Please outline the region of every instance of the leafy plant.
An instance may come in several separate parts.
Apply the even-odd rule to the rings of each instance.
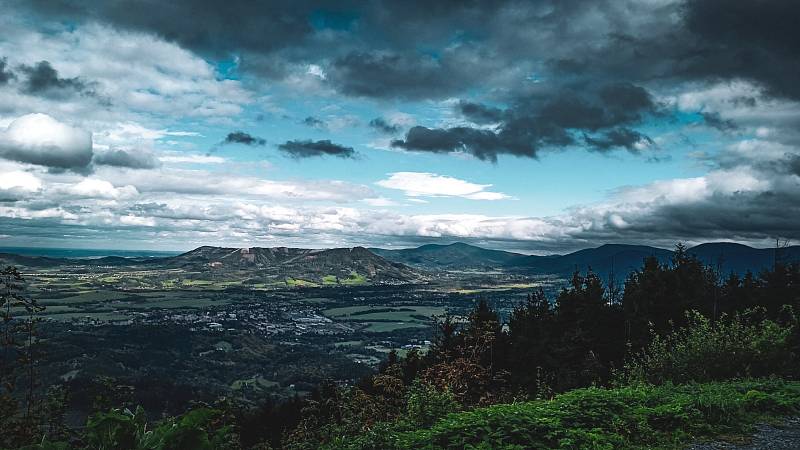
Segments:
[[[134,413],[129,410],[114,410],[104,413],[98,413],[91,417],[87,424],[85,438],[90,448],[101,450],[111,449],[128,450],[204,450],[231,448],[233,443],[231,426],[219,426],[214,422],[220,415],[219,411],[206,408],[200,408],[192,410],[180,417],[166,419],[150,429],[143,409],[139,406]]]
[[[539,400],[523,403],[503,404],[447,415],[429,428],[401,430],[385,424],[366,434],[333,443],[328,448],[364,449],[379,448],[474,449],[575,448],[615,449],[676,448],[696,440],[723,434],[746,432],[755,422],[784,414],[794,414],[800,411],[800,382],[787,382],[775,380],[708,383],[704,384],[650,386],[646,385],[628,386],[612,389],[588,388],[574,390],[557,396],[552,400]]]
[[[763,318],[764,312],[760,309],[754,309],[732,316],[725,316],[713,323],[697,311],[686,312],[686,325],[662,336],[654,335],[650,344],[639,354],[633,357],[625,366],[627,381],[635,382],[666,383],[702,382],[747,377],[761,377],[776,374],[784,374],[789,370],[793,356],[789,342],[793,325],[780,325],[773,321]]]
[[[440,391],[432,386],[423,383],[417,380],[411,387],[407,398],[406,411],[402,420],[411,428],[430,427],[437,421],[448,414],[457,411],[460,405],[456,401],[453,395],[448,391]]]

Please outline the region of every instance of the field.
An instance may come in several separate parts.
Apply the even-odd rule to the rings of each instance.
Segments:
[[[322,313],[327,317],[336,320],[345,320],[365,325],[364,331],[376,333],[384,333],[404,329],[430,327],[432,317],[444,315],[447,308],[432,306],[410,305],[399,307],[373,306],[351,306],[327,309]]]
[[[145,311],[160,310],[196,310],[228,304],[229,298],[213,291],[191,290],[175,290],[137,292],[116,290],[105,288],[89,290],[80,285],[62,283],[59,291],[55,293],[51,285],[47,291],[34,294],[38,299],[40,305],[45,307],[41,317],[59,321],[69,321],[80,320],[117,322],[129,319]]]
[[[360,286],[367,285],[371,282],[364,275],[352,270],[346,277],[330,274],[317,277],[277,276],[255,276],[251,273],[233,271],[220,273],[206,270],[198,271],[165,268],[145,270],[128,267],[115,268],[111,267],[67,267],[47,268],[25,274],[30,289],[42,300],[52,300],[48,294],[76,297],[94,291],[169,291],[180,290],[209,292],[214,291],[221,292],[231,288],[238,288],[250,290],[279,290],[289,288],[299,288],[329,286]],[[94,302],[96,299],[84,298],[73,298],[71,302],[81,301]]]

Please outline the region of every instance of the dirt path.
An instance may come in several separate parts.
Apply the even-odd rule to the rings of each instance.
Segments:
[[[688,448],[691,450],[758,450],[764,449],[785,450],[793,450],[800,449],[800,417],[790,419],[780,426],[763,425],[758,425],[756,433],[752,436],[752,440],[748,443],[744,444],[735,444],[720,442],[714,442],[694,445]]]

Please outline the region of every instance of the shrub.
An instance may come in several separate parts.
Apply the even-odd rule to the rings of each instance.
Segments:
[[[710,383],[678,386],[668,383],[661,386],[637,385],[613,389],[585,388],[558,395],[552,400],[538,400],[524,403],[502,404],[448,415],[429,428],[399,431],[384,424],[379,431],[335,442],[329,448],[364,449],[382,448],[471,449],[574,448],[613,449],[620,448],[678,448],[692,441],[713,436],[747,431],[758,421],[784,414],[796,414],[800,409],[800,383],[777,380]]]
[[[782,326],[773,321],[762,318],[763,310],[755,309],[741,315],[725,316],[714,323],[696,311],[686,312],[687,325],[663,336],[655,335],[649,345],[638,355],[634,357],[625,365],[624,377],[627,382],[672,383],[701,382],[749,377],[760,377],[785,374],[790,370],[793,357],[789,340],[793,325]]]
[[[220,415],[219,411],[206,408],[195,409],[177,418],[168,418],[149,429],[144,410],[140,407],[134,412],[127,410],[112,410],[106,413],[98,413],[92,416],[87,423],[85,438],[90,448],[101,450],[111,449],[128,450],[168,450],[189,449],[206,450],[230,448],[234,442],[230,427],[218,424],[216,420]]]
[[[432,426],[438,420],[450,413],[455,412],[459,409],[459,405],[452,394],[448,391],[440,391],[433,387],[416,380],[410,389],[407,400],[406,412],[402,419],[410,428],[428,427]]]

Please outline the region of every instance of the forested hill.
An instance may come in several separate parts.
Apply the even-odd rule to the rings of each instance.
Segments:
[[[522,254],[497,250],[487,249],[464,243],[458,242],[449,245],[429,244],[414,248],[398,249],[392,249],[370,248],[371,251],[389,260],[428,270],[457,269],[494,269],[508,266],[526,257]]]
[[[576,270],[584,271],[589,268],[606,279],[612,272],[623,278],[633,270],[640,268],[644,258],[653,256],[663,263],[667,262],[675,255],[673,250],[643,245],[609,244],[561,255],[526,255],[510,252],[486,249],[464,243],[455,243],[448,245],[431,244],[409,249],[369,249],[387,259],[425,270],[452,270],[463,269],[484,270],[488,269],[512,271],[541,275],[569,275]],[[733,272],[741,275],[749,271],[756,273],[772,267],[776,260],[776,248],[755,248],[740,244],[720,242],[703,244],[689,248],[687,252],[696,256],[702,262],[720,271],[723,275]],[[778,260],[786,263],[800,261],[800,246],[789,246],[778,250]]]
[[[418,280],[422,277],[418,272],[400,263],[388,261],[363,247],[322,249],[311,249],[280,247],[266,248],[257,247],[247,248],[228,248],[205,246],[177,256],[152,261],[167,268],[177,268],[193,270],[278,270],[290,276],[311,277],[338,276],[346,278],[354,273],[369,279],[395,280],[399,282],[408,282]]]

